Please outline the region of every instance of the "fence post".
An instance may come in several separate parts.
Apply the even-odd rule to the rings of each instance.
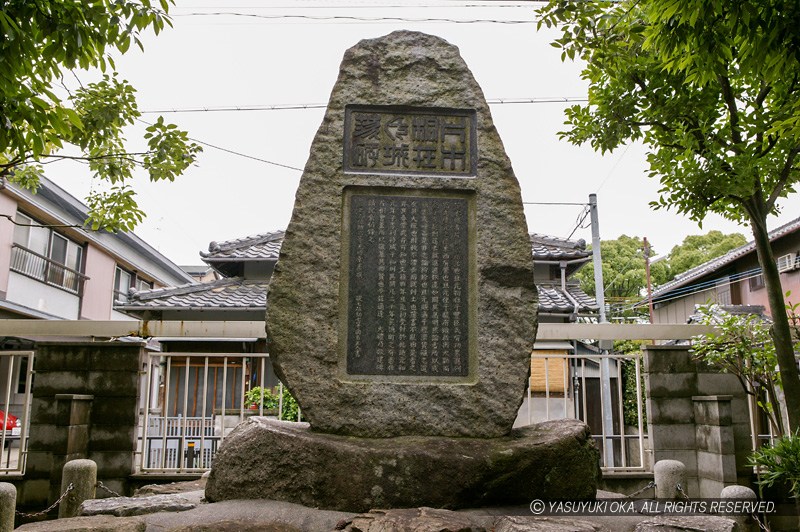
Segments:
[[[64,498],[59,507],[58,518],[76,517],[82,501],[89,499],[94,499],[96,494],[97,474],[97,465],[94,461],[86,459],[78,459],[66,463],[63,468],[61,489],[62,495],[69,487],[71,483],[73,487],[70,494]]]
[[[686,467],[682,462],[675,460],[660,460],[654,464],[654,480],[656,484],[655,493],[657,499],[676,499],[680,498],[678,486],[685,492],[686,490]]]
[[[0,482],[0,532],[9,532],[13,531],[14,527],[16,503],[16,487],[10,483]]]

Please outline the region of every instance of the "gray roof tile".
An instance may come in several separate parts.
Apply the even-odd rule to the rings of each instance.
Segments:
[[[652,294],[653,299],[661,296],[715,271],[743,256],[755,251],[755,243],[752,241],[744,245],[730,251],[724,255],[706,262],[679,275],[672,280],[655,288]],[[800,217],[794,220],[777,228],[769,233],[769,237],[770,241],[777,239],[794,232],[800,229]]]
[[[165,288],[136,292],[132,292],[129,302],[116,308],[123,310],[187,309],[192,308],[215,309],[239,309],[244,308],[253,309],[266,308],[266,296],[268,281],[264,280],[245,280],[239,277],[219,279],[215,281],[171,288]]]
[[[210,242],[208,254],[201,251],[200,255],[206,263],[238,261],[259,260],[277,260],[283,237],[285,232],[280,230],[267,233],[221,242]]]
[[[583,259],[590,260],[593,252],[586,250],[586,242],[582,239],[575,241],[534,233],[531,233],[530,237],[532,248],[532,252],[534,260],[570,260]]]
[[[546,284],[537,284],[537,288],[539,293],[539,312],[560,313],[570,313],[576,310],[573,302],[562,289],[560,285]],[[578,304],[577,312],[581,314],[597,312],[598,308],[596,301],[577,286],[575,285],[567,285],[566,291]]]
[[[129,302],[116,308],[122,310],[172,309],[187,308],[266,308],[267,280],[245,280],[240,277],[232,277],[204,283],[136,292],[132,294]],[[284,234],[283,230],[222,242],[211,242],[208,253],[200,253],[207,263],[277,259]],[[573,241],[531,233],[532,252],[535,260],[561,260],[590,259],[592,252],[586,251],[584,240]],[[539,308],[541,312],[567,313],[574,311],[574,304],[558,285],[539,285]],[[578,313],[596,312],[598,308],[595,300],[584,292],[575,284],[569,284],[566,290],[579,304]]]

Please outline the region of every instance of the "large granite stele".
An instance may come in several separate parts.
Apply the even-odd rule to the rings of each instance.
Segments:
[[[298,401],[309,424],[254,418],[240,425],[222,442],[205,489],[208,501],[266,498],[343,511],[427,506],[454,508],[529,502],[534,498],[592,498],[599,478],[599,456],[585,425],[571,420],[512,430],[530,372],[530,354],[536,334],[536,293],[530,244],[518,185],[480,89],[455,48],[440,38],[403,31],[357,44],[347,51],[322,124],[314,140],[268,292],[267,337],[275,371]]]
[[[529,239],[518,184],[480,88],[454,46],[435,36],[400,30],[380,38],[362,41],[346,52],[321,126],[312,145],[268,294],[267,331],[275,371],[297,399],[315,431],[365,437],[409,435],[496,437],[509,433],[523,397],[536,330],[536,295]],[[359,281],[362,254],[364,277],[407,275],[404,286],[415,286],[398,304],[386,304],[383,333],[375,332],[379,301],[371,287]],[[383,340],[386,356],[375,354]]]

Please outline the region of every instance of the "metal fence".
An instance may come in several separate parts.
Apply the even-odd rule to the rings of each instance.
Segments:
[[[76,295],[81,295],[84,281],[89,278],[79,272],[46,257],[14,243],[12,250],[10,270],[59,288]]]
[[[33,351],[0,351],[0,418],[0,445],[3,452],[0,456],[0,475],[7,474],[24,474],[27,452],[34,355]]]
[[[569,354],[565,353],[531,354],[532,373],[525,400],[516,425],[532,424],[555,419],[573,418],[581,420],[589,426],[593,437],[601,451],[601,466],[604,472],[637,471],[649,471],[650,459],[647,449],[646,418],[641,373],[641,354]],[[609,393],[604,401],[602,388],[604,382],[610,385]],[[607,377],[606,368],[611,368]],[[609,364],[602,363],[605,358]]]
[[[144,402],[139,426],[138,469],[142,472],[167,472],[174,473],[201,472],[210,468],[219,445],[235,426],[250,415],[264,415],[263,405],[255,409],[245,406],[245,393],[254,386],[264,387],[269,360],[267,354],[167,353],[148,353],[145,367],[143,389]]]

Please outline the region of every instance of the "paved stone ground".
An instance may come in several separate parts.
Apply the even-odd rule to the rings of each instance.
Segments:
[[[394,530],[411,530],[425,532],[489,532],[605,532],[688,531],[731,532],[741,530],[731,520],[717,517],[681,518],[637,516],[625,517],[534,517],[527,506],[474,509],[455,512],[428,508],[418,508],[395,510],[375,510],[361,514],[314,509],[295,504],[269,500],[235,500],[212,503],[201,502],[203,481],[141,488],[135,497],[86,501],[95,514],[104,507],[103,514],[27,524],[16,529],[25,532],[107,531],[112,532],[239,532],[320,532],[341,530],[347,532],[388,532]],[[160,506],[176,508],[184,501],[190,501],[194,507],[184,511],[159,511]],[[597,498],[623,497],[618,494],[600,491]]]

